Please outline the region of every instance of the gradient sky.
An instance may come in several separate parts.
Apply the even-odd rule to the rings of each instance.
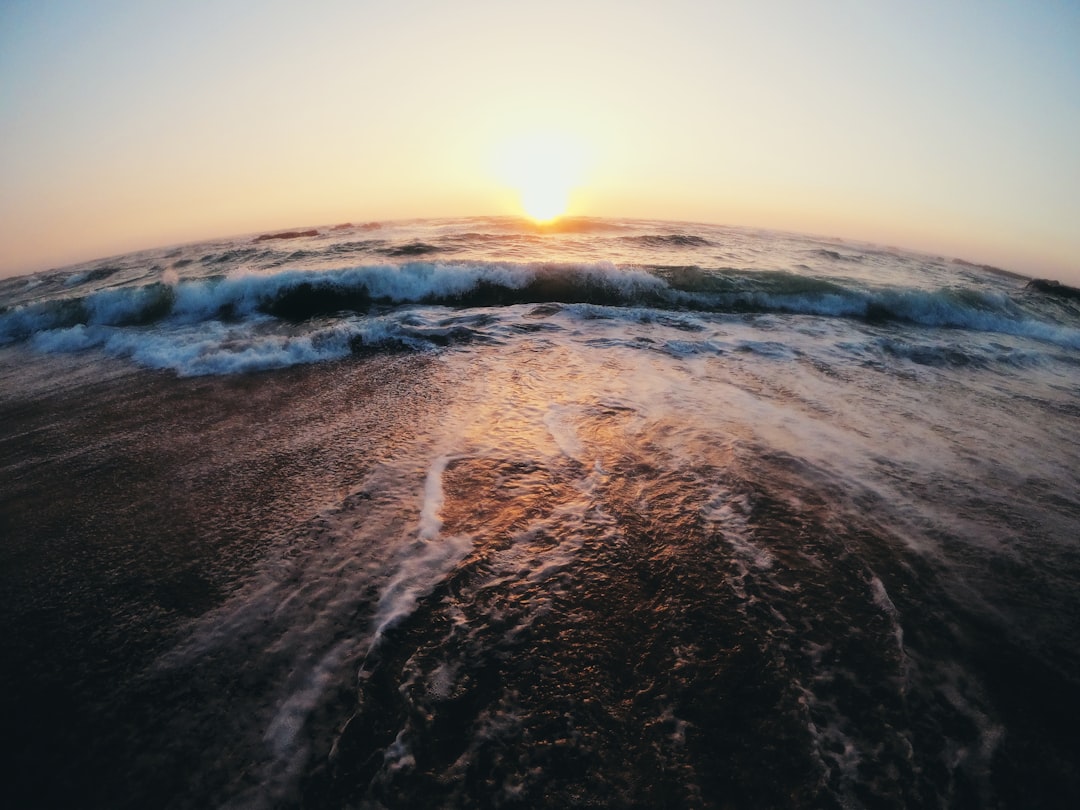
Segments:
[[[252,231],[370,219],[516,213],[515,191],[497,164],[506,144],[542,133],[576,144],[581,165],[572,213],[681,219],[792,230],[906,246],[1080,283],[1080,4],[1077,0],[900,2],[612,0],[517,2],[193,0],[0,0],[0,276],[133,250]]]

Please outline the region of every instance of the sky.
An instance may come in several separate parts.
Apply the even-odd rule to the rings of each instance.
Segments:
[[[0,277],[136,250],[251,232],[364,220],[519,213],[529,172],[520,144],[562,144],[537,160],[542,174],[564,177],[571,214],[676,219],[801,232],[902,246],[1080,284],[1080,0],[747,1],[615,0],[476,1],[252,0],[0,0]]]

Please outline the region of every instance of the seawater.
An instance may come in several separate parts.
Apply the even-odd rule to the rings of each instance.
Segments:
[[[28,806],[70,796],[41,763],[57,726],[74,774],[69,793],[99,806],[347,806],[1066,807],[1077,801],[1080,553],[1080,307],[1027,288],[1022,277],[895,248],[698,224],[580,219],[543,229],[510,219],[471,219],[326,227],[313,236],[255,241],[252,237],[150,251],[0,283],[5,469],[7,627],[15,627],[10,699],[52,690],[77,707],[68,719],[22,707],[16,716],[28,743],[13,779]],[[106,763],[126,776],[89,790],[90,772]],[[49,640],[51,621],[79,629],[68,641]]]

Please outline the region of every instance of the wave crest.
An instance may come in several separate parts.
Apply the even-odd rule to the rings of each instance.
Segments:
[[[582,264],[412,262],[399,265],[368,265],[344,269],[312,271],[288,270],[273,273],[224,276],[112,288],[77,296],[39,301],[0,312],[0,344],[35,338],[35,346],[77,346],[88,339],[77,331],[52,339],[35,337],[56,330],[119,328],[153,329],[158,326],[275,321],[286,324],[354,316],[376,317],[392,308],[410,305],[496,309],[519,304],[590,304],[614,308],[640,308],[717,313],[772,313],[861,319],[871,323],[898,322],[925,327],[994,332],[1037,339],[1069,348],[1080,348],[1080,330],[1045,319],[1005,293],[955,287],[930,290],[904,288],[873,289],[840,279],[825,279],[781,271],[706,270],[696,266],[636,268],[604,263]]]

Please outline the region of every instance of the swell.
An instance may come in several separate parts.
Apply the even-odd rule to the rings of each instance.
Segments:
[[[624,241],[653,248],[689,248],[708,247],[713,244],[703,237],[691,234],[674,233],[670,234],[650,234],[620,237]]]
[[[366,314],[408,304],[465,308],[558,303],[740,314],[773,313],[856,319],[872,323],[898,322],[928,327],[1002,333],[1041,340],[1067,348],[1080,348],[1080,333],[1069,314],[1034,305],[1029,297],[964,287],[925,289],[895,287],[871,288],[847,280],[817,278],[784,271],[707,270],[694,266],[619,267],[609,263],[581,264],[450,263],[417,261],[400,265],[370,265],[338,270],[310,271],[289,270],[268,274],[217,277],[112,288],[0,310],[0,344],[26,340],[41,332],[82,326],[143,327],[163,322],[193,324],[209,321],[236,322],[270,317],[290,324],[342,314]]]

